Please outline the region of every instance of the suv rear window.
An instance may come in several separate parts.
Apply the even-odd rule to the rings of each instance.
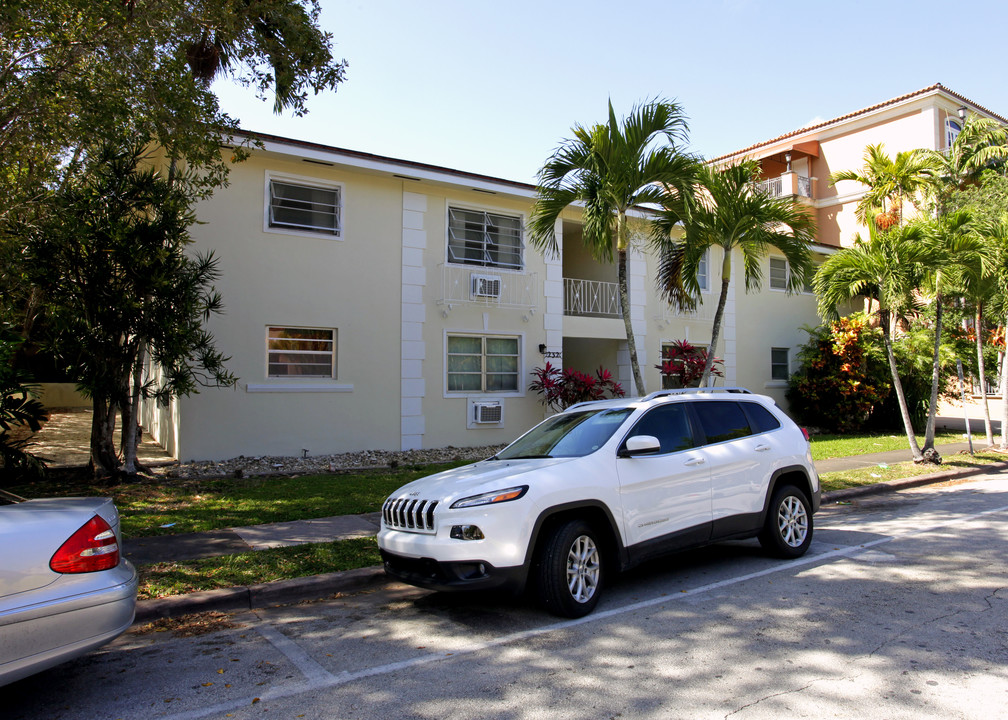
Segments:
[[[738,403],[729,401],[700,401],[691,403],[698,416],[708,444],[712,444],[747,436],[752,434],[749,423],[745,413]]]
[[[763,406],[757,403],[751,402],[744,402],[742,405],[749,419],[749,421],[754,433],[761,433],[770,431],[782,427],[779,419]]]

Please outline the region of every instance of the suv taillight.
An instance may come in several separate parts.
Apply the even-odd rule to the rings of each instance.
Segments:
[[[111,527],[102,517],[95,515],[62,544],[50,560],[50,568],[57,573],[84,573],[110,569],[119,565],[120,555],[118,543],[114,532]]]
[[[806,428],[802,427],[800,427],[802,433],[806,441],[810,441],[810,437],[809,433]]]

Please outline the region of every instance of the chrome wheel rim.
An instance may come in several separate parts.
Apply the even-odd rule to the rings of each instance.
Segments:
[[[778,524],[779,534],[784,543],[793,548],[801,546],[804,542],[808,534],[809,521],[807,512],[803,503],[796,496],[790,495],[784,499],[779,508],[778,515]]]
[[[581,535],[573,543],[569,551],[567,561],[567,580],[568,588],[572,598],[579,603],[585,603],[591,600],[597,590],[600,573],[600,562],[598,548],[592,538],[586,535]]]

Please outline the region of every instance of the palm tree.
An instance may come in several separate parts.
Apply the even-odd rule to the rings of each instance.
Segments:
[[[855,209],[857,219],[865,225],[872,218],[882,227],[903,223],[903,203],[909,201],[914,207],[918,207],[918,197],[927,185],[931,160],[916,151],[898,152],[894,161],[885,153],[883,144],[867,145],[864,154],[865,163],[861,171],[850,170],[833,173],[829,179],[832,186],[843,180],[856,181],[868,187]]]
[[[676,310],[692,310],[701,291],[697,282],[697,269],[708,248],[717,247],[723,251],[720,279],[721,287],[712,327],[711,347],[700,383],[701,388],[709,381],[732,273],[731,263],[733,252],[737,250],[742,254],[746,290],[759,289],[762,281],[762,261],[772,248],[783,253],[790,267],[788,291],[799,291],[803,287],[811,265],[810,245],[815,235],[815,223],[810,214],[792,199],[771,197],[756,186],[760,166],[751,160],[721,168],[706,164],[698,170],[698,188],[695,194],[673,194],[653,226],[652,240],[661,257],[657,280],[660,292]]]
[[[923,459],[911,421],[906,399],[893,352],[892,326],[897,316],[914,305],[913,293],[919,285],[922,272],[933,261],[934,249],[924,241],[921,226],[916,224],[895,226],[882,231],[870,217],[868,221],[869,236],[867,241],[856,235],[853,247],[843,248],[826,260],[816,274],[813,283],[818,299],[819,313],[825,319],[834,319],[838,316],[837,305],[848,302],[859,296],[873,296],[877,301],[884,342],[893,382],[910,448],[916,463]]]
[[[948,211],[948,203],[952,194],[977,181],[981,173],[991,163],[1008,157],[1008,148],[1005,144],[1006,134],[1004,127],[991,119],[972,114],[966,121],[961,131],[946,151],[920,150],[915,153],[924,167],[923,176],[933,200],[936,218],[931,236],[939,251],[938,260],[934,274],[936,311],[935,339],[931,394],[924,448],[924,452],[929,459],[936,458],[940,463],[940,457],[934,449],[934,431],[938,388],[940,381],[939,354],[942,310],[941,301],[943,267],[954,271],[953,265],[972,262],[968,254],[977,252],[979,242],[967,232],[968,218]]]
[[[930,150],[920,150],[916,152],[925,164],[925,173],[935,200],[939,214],[944,213],[947,202],[953,192],[965,189],[968,185],[977,181],[983,171],[993,163],[1008,159],[1008,132],[999,122],[973,114],[966,119],[961,131],[946,151]]]
[[[987,264],[985,274],[995,279],[994,286],[996,290],[991,299],[991,306],[1004,320],[1005,327],[1008,328],[1008,215],[1002,215],[1000,219],[983,223],[980,232],[988,244],[984,259]],[[1000,450],[1008,450],[1008,346],[1002,356],[1001,377],[1001,393],[1002,401]]]
[[[995,226],[978,223],[974,220],[980,245],[979,252],[972,253],[968,261],[963,262],[953,281],[957,291],[973,309],[978,375],[981,391],[981,402],[984,413],[985,431],[988,446],[993,446],[994,442],[992,425],[987,395],[986,374],[983,337],[984,313],[986,307],[995,299],[1000,288],[996,271],[997,247],[997,238]]]
[[[531,244],[541,251],[557,255],[556,223],[564,209],[573,204],[584,204],[583,241],[598,262],[612,262],[614,251],[617,259],[620,306],[624,322],[634,381],[638,394],[645,394],[631,321],[626,261],[631,235],[628,225],[628,213],[636,206],[661,204],[671,187],[685,189],[691,186],[697,160],[678,149],[677,144],[686,142],[687,126],[681,106],[674,102],[656,100],[635,106],[622,123],[617,120],[610,100],[608,110],[608,122],[587,127],[576,125],[572,130],[574,137],[564,142],[539,170],[537,194],[529,222]]]

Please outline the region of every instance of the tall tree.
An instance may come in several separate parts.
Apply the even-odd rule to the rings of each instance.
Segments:
[[[907,201],[915,208],[919,207],[921,193],[926,187],[929,161],[917,151],[898,152],[894,160],[885,153],[883,144],[867,145],[864,154],[864,164],[861,170],[846,170],[833,173],[830,177],[830,183],[834,185],[842,181],[855,181],[867,187],[855,210],[857,219],[866,226],[870,218],[882,227],[902,223],[904,219],[904,205]]]
[[[209,315],[221,311],[221,298],[211,285],[216,277],[216,263],[211,254],[191,257],[185,251],[191,243],[187,228],[196,220],[190,208],[190,198],[176,185],[144,165],[143,147],[104,147],[84,161],[88,171],[82,180],[70,182],[39,208],[35,221],[25,227],[31,281],[40,289],[52,329],[51,348],[92,401],[91,464],[97,476],[112,475],[120,465],[113,437],[117,411],[123,415],[121,448],[125,472],[136,472],[135,394],[166,400],[169,396],[194,392],[200,384],[233,385],[236,379],[223,367],[227,358],[215,349],[212,335],[202,325]],[[163,373],[161,383],[141,376],[147,352]]]
[[[967,117],[961,131],[947,150],[918,150],[918,154],[924,164],[925,174],[929,182],[929,188],[937,215],[945,213],[954,194],[978,183],[982,174],[988,167],[1008,159],[1008,131],[1000,122],[974,114]]]
[[[755,161],[745,161],[723,168],[705,164],[698,170],[696,194],[676,194],[660,213],[653,227],[652,240],[661,257],[657,280],[660,292],[676,309],[689,310],[695,307],[700,291],[697,281],[697,271],[708,250],[715,247],[722,251],[719,298],[713,321],[711,346],[700,382],[705,387],[710,376],[732,275],[732,256],[735,251],[741,252],[746,291],[759,289],[762,282],[762,261],[773,248],[782,253],[789,263],[788,291],[801,291],[811,269],[811,244],[815,236],[815,223],[808,211],[792,198],[772,197],[758,187],[759,167]]]
[[[597,262],[612,262],[614,252],[617,260],[620,307],[624,323],[636,392],[642,396],[646,391],[640,369],[632,323],[627,275],[627,254],[632,242],[628,215],[635,206],[658,205],[664,203],[671,188],[687,193],[691,187],[697,161],[679,148],[686,142],[688,129],[682,108],[675,102],[656,100],[635,106],[627,118],[618,121],[610,101],[608,108],[608,122],[587,127],[574,125],[573,137],[562,144],[539,170],[537,195],[530,217],[530,241],[541,251],[557,254],[556,224],[562,212],[572,204],[584,204],[583,240]]]
[[[981,243],[971,231],[968,214],[950,210],[949,203],[954,194],[977,182],[982,172],[991,164],[1008,158],[1005,129],[1000,123],[974,114],[967,118],[962,129],[949,148],[944,151],[919,150],[916,154],[923,166],[922,175],[927,182],[926,187],[931,198],[935,218],[929,236],[937,250],[935,266],[932,273],[936,314],[931,393],[925,439],[923,450],[927,459],[940,462],[940,457],[934,447],[934,440],[940,372],[939,352],[942,326],[942,279],[945,274],[958,272],[973,262]]]
[[[967,211],[961,210],[940,215],[922,226],[925,239],[932,249],[931,265],[927,270],[925,278],[932,294],[935,313],[934,336],[934,347],[932,359],[932,380],[924,445],[922,451],[925,460],[940,464],[941,458],[934,445],[937,404],[941,370],[940,350],[943,327],[943,303],[950,281],[960,278],[970,265],[978,261],[983,244],[973,230],[971,214]]]
[[[878,310],[888,362],[908,441],[915,463],[924,459],[916,438],[893,350],[893,326],[900,315],[914,307],[913,293],[919,285],[924,271],[933,260],[934,249],[923,241],[923,234],[920,225],[898,225],[885,230],[880,230],[872,218],[868,218],[869,235],[867,241],[857,234],[852,247],[843,248],[828,258],[819,269],[813,281],[821,317],[831,320],[838,318],[837,306],[861,296],[873,297],[878,303]]]
[[[989,296],[982,296],[986,306],[994,316],[1001,318],[1000,351],[1001,436],[999,447],[1003,450],[1008,450],[1008,352],[1005,348],[1003,328],[1008,327],[1008,177],[1003,175],[1003,166],[999,172],[987,170],[982,173],[979,184],[972,183],[949,197],[949,208],[967,208],[973,216],[979,233],[984,240],[985,248],[982,259],[981,280],[991,291]]]
[[[149,162],[167,161],[167,181],[187,204],[225,184],[230,163],[248,155],[244,145],[222,154],[221,144],[230,145],[238,122],[221,111],[210,84],[214,77],[225,74],[265,99],[272,91],[275,111],[306,112],[308,93],[334,90],[344,78],[346,63],[332,58],[332,36],[319,29],[319,0],[10,0],[0,6],[0,254],[0,312],[31,340],[37,319],[47,307],[62,346],[53,349],[67,359],[84,356],[61,308],[53,282],[91,269],[73,263],[99,263],[100,258],[69,242],[75,221],[92,237],[124,232],[133,220],[113,212],[116,197],[101,197],[92,178],[105,177],[107,190],[114,187],[98,163],[107,160],[141,186],[135,166],[121,164],[121,155],[131,156],[136,148],[122,148],[122,137],[158,148],[162,155]],[[213,262],[203,257],[198,270],[175,264],[174,292],[185,298],[185,277],[202,299],[182,312],[166,311],[162,320],[176,326],[145,331],[126,322],[108,328],[128,328],[128,339],[112,339],[110,348],[91,347],[71,374],[85,387],[94,386],[109,405],[97,409],[92,460],[103,473],[117,464],[109,440],[116,409],[123,413],[125,468],[132,470],[138,399],[147,390],[139,375],[145,356],[159,362],[171,380],[157,392],[187,392],[193,373],[179,368],[168,346],[196,353],[183,366],[204,366],[211,382],[227,378],[208,340],[190,320],[215,305],[202,289],[215,273]],[[162,282],[164,255],[155,243],[136,242],[129,282],[117,282],[102,290],[108,303],[126,309],[152,302],[144,292]],[[34,252],[55,275],[51,282],[25,263]],[[131,393],[122,389],[123,374],[134,376]],[[53,207],[67,210],[63,218],[51,217]],[[94,225],[98,218],[114,224],[103,230]],[[112,290],[141,294],[116,297]],[[90,366],[90,362],[109,362],[109,367]],[[30,238],[35,244],[31,253],[24,242]],[[186,209],[174,207],[180,219]],[[52,265],[57,258],[71,264]]]

